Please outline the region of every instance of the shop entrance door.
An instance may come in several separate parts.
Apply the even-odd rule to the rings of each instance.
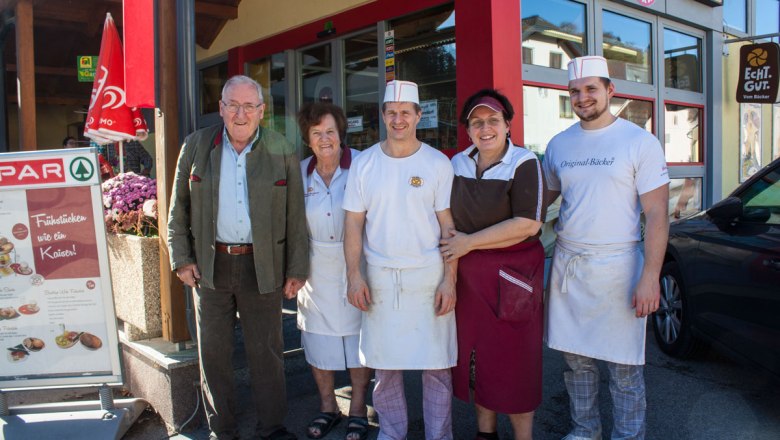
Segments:
[[[299,78],[297,102],[301,105],[312,102],[323,102],[332,103],[343,108],[347,118],[347,136],[343,140],[346,146],[360,150],[367,148],[377,142],[380,136],[379,90],[383,90],[383,78],[378,77],[378,51],[377,28],[341,37],[326,43],[296,50],[297,78]]]

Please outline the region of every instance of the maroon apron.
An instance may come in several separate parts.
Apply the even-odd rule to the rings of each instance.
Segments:
[[[458,363],[452,370],[454,395],[463,401],[471,401],[469,384],[471,357],[474,352],[475,365],[474,402],[495,412],[510,414],[522,413],[535,410],[541,402],[542,392],[543,281],[544,273],[544,250],[538,239],[505,248],[473,251],[458,260],[458,270],[456,316],[458,343]]]

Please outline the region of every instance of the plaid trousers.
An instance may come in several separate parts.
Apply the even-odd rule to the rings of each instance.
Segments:
[[[402,370],[384,370],[376,369],[375,374],[375,387],[373,393],[373,403],[379,418],[380,431],[377,440],[401,440],[406,439],[408,431],[408,418]],[[452,390],[451,369],[422,370],[423,396],[423,410],[426,440],[453,440],[452,423]]]
[[[601,440],[601,422],[598,404],[599,370],[595,360],[589,357],[563,352],[564,359],[571,370],[564,372],[564,380],[570,399],[570,408],[573,421],[573,431],[565,438],[569,440]],[[614,425],[611,437],[614,440],[634,439],[643,440],[645,435],[645,423],[646,407],[645,386],[642,365],[626,365],[605,361],[609,371],[609,387],[613,402],[613,411]]]

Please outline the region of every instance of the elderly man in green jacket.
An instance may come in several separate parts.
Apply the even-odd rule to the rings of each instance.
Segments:
[[[275,440],[296,439],[283,425],[286,411],[282,329],[282,296],[292,298],[304,283],[309,271],[308,243],[300,168],[294,149],[281,135],[259,126],[264,110],[261,85],[247,76],[235,76],[227,81],[222,91],[220,111],[224,124],[198,130],[186,138],[178,160],[168,223],[168,242],[172,267],[182,282],[194,289],[202,386],[212,440],[239,438],[235,416],[235,389],[232,363],[233,333],[237,310],[240,315],[258,424],[257,429],[260,438]]]

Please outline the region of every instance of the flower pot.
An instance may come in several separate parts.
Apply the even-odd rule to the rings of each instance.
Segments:
[[[158,337],[162,335],[160,292],[159,237],[141,237],[132,235],[107,233],[108,251],[116,315],[123,325],[125,336],[129,341]]]

